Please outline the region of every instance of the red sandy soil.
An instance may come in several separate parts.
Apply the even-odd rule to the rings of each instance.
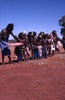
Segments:
[[[46,59],[37,60],[23,61],[19,63],[15,62],[12,64],[6,64],[4,65],[0,64],[0,100],[65,100],[65,53],[64,55],[63,51],[62,49],[60,54],[56,54],[52,57],[49,57]],[[12,57],[11,55],[12,60],[16,58],[15,57],[13,53],[13,49],[11,50],[12,52]],[[8,60],[6,56],[5,61],[6,63]],[[0,63],[1,61],[1,52],[0,54]]]

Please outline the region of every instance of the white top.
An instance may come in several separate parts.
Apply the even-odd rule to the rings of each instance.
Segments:
[[[8,42],[4,42],[4,41],[0,42],[0,47],[2,51],[3,49],[8,47],[9,48],[9,46],[7,46]],[[3,42],[3,43],[2,43]],[[4,44],[3,44],[4,43]]]

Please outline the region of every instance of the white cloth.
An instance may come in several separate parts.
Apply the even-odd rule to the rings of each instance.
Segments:
[[[38,46],[39,56],[42,57],[42,46]]]
[[[55,50],[55,44],[51,44],[51,50]]]
[[[0,41],[0,46],[2,50],[3,50],[3,49],[8,47],[9,48],[8,44],[7,46],[8,42],[2,41],[1,43]],[[2,42],[3,42],[3,43],[2,44]],[[5,46],[5,44],[6,44],[6,45]]]
[[[58,47],[62,47],[62,45],[60,41],[58,41],[57,44]]]

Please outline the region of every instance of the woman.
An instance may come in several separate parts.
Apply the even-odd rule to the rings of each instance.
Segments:
[[[0,42],[2,50],[2,61],[4,64],[4,56],[8,56],[9,58],[9,62],[11,62],[11,56],[10,58],[11,53],[10,50],[8,46],[5,46],[8,44],[9,40],[9,37],[11,34],[14,38],[15,39],[20,42],[22,41],[18,39],[13,33],[14,32],[12,32],[14,28],[14,24],[10,23],[9,23],[6,28],[2,29],[1,33],[0,34]]]

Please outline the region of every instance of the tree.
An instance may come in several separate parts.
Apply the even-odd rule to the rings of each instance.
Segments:
[[[59,25],[62,27],[61,30],[61,35],[65,35],[65,15],[63,16],[62,17],[59,21]]]

